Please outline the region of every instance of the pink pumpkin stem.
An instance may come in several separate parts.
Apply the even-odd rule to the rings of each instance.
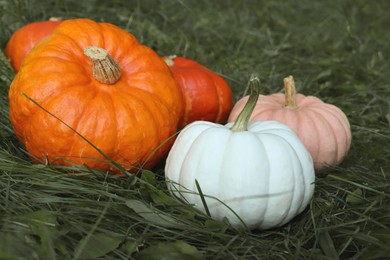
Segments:
[[[284,78],[284,82],[285,100],[285,108],[294,109],[298,108],[297,107],[296,102],[296,92],[295,83],[292,75],[288,76],[289,77]]]

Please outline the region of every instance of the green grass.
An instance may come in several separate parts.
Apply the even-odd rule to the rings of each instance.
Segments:
[[[143,43],[151,47],[160,55],[176,54],[196,60],[225,77],[233,90],[236,100],[242,96],[251,72],[260,74],[265,94],[282,91],[282,78],[291,74],[295,78],[298,91],[307,95],[316,95],[325,101],[339,106],[347,115],[351,124],[353,140],[350,152],[341,165],[329,168],[317,175],[315,194],[307,210],[283,227],[266,231],[238,231],[223,222],[216,222],[187,205],[177,202],[167,194],[161,166],[138,177],[119,177],[88,169],[32,164],[13,132],[8,117],[7,92],[14,75],[4,58],[0,59],[0,259],[83,259],[87,258],[118,259],[159,259],[164,256],[170,259],[383,259],[390,254],[390,73],[390,30],[389,1],[340,0],[324,1],[246,1],[242,0],[208,1],[199,0],[143,1],[114,0],[110,1],[68,1],[0,0],[0,48],[4,50],[6,42],[15,30],[26,23],[55,16],[65,18],[86,17],[99,21],[111,22],[131,32]]]

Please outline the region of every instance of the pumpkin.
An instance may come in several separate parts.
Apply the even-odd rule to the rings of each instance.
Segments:
[[[233,97],[232,92],[228,84],[223,78],[204,66],[193,60],[187,58],[175,56],[167,56],[163,58],[169,67],[175,79],[181,88],[183,94],[184,112],[179,124],[180,129],[193,121],[202,120],[219,123],[225,123],[233,105]]]
[[[316,170],[322,170],[328,165],[337,165],[341,163],[348,152],[351,144],[351,134],[350,125],[347,117],[340,108],[334,105],[326,103],[314,96],[305,96],[296,92],[294,80],[292,76],[284,78],[284,84],[285,94],[277,93],[267,96],[261,95],[251,116],[251,120],[275,120],[287,125],[295,132],[306,147],[310,153],[314,161]],[[235,120],[248,99],[248,95],[239,100],[235,105],[232,110],[228,120],[230,122]]]
[[[49,160],[49,163],[64,165],[85,164],[92,168],[108,170],[112,167],[110,160],[117,162],[127,169],[134,171],[138,167],[151,168],[165,156],[173,142],[171,136],[176,132],[178,122],[182,112],[182,98],[180,89],[166,65],[152,49],[140,43],[132,34],[110,23],[98,23],[88,19],[74,19],[65,21],[57,27],[49,37],[39,42],[26,58],[10,87],[9,95],[10,117],[16,135],[34,159],[41,160]]]
[[[213,218],[221,221],[226,217],[233,226],[238,228],[245,227],[252,229],[267,229],[283,225],[288,222],[305,209],[310,201],[314,191],[314,170],[312,158],[309,153],[293,131],[286,126],[276,121],[252,121],[248,123],[249,116],[255,105],[259,90],[259,78],[255,76],[250,79],[251,96],[243,111],[234,123],[224,125],[203,121],[196,121],[186,126],[179,134],[166,160],[165,173],[168,187],[171,193],[193,205],[198,209],[208,214]]]
[[[42,21],[34,22],[28,24],[20,28],[14,32],[9,40],[6,45],[5,54],[7,58],[9,58],[12,66],[15,71],[19,71],[22,61],[36,44],[40,40],[50,34],[62,21],[60,18],[53,17],[46,21]]]

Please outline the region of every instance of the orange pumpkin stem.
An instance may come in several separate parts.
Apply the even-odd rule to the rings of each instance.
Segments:
[[[164,59],[165,63],[169,66],[172,66],[176,63],[172,60],[178,56],[175,55],[172,55],[164,57]]]
[[[105,49],[100,48],[93,46],[88,47],[84,50],[84,54],[92,60],[93,73],[93,77],[98,81],[104,84],[112,84],[116,83],[119,79],[121,75],[121,71],[117,63],[108,53]]]
[[[51,17],[50,16],[49,21],[58,22],[56,21],[60,21],[63,19],[60,17]]]
[[[296,92],[295,83],[292,75],[288,76],[289,77],[284,78],[284,83],[285,101],[285,108],[294,109],[298,108],[297,107],[296,102]]]

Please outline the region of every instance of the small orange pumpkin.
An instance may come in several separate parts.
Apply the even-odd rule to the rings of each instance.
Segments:
[[[278,93],[267,96],[261,95],[251,116],[251,120],[275,120],[288,126],[295,132],[311,154],[315,165],[315,169],[319,170],[323,169],[326,165],[336,165],[340,164],[349,150],[351,143],[351,134],[350,125],[348,119],[341,109],[333,105],[325,103],[318,98],[313,96],[305,96],[296,92],[295,85],[292,75],[284,79],[284,84],[285,94]],[[230,122],[235,120],[247,101],[247,96],[239,100],[233,108],[228,120]]]
[[[53,17],[46,21],[42,21],[30,23],[20,28],[13,33],[6,46],[5,53],[6,57],[9,58],[12,66],[16,72],[19,71],[22,61],[36,44],[40,40],[50,34],[62,21],[60,18]]]
[[[191,122],[200,120],[218,123],[224,123],[227,119],[233,104],[233,97],[232,92],[227,82],[221,77],[203,65],[202,65],[197,62],[187,58],[174,56],[168,56],[163,58],[169,67],[175,79],[181,88],[183,93],[184,113],[179,123],[179,127],[183,127]]]
[[[107,156],[119,163],[125,168],[133,171],[142,166],[147,169],[153,167],[160,159],[166,155],[174,140],[166,141],[176,132],[178,122],[182,112],[182,98],[180,89],[166,65],[152,49],[139,43],[135,37],[126,31],[112,24],[106,23],[97,23],[88,19],[75,19],[65,21],[57,27],[49,37],[38,43],[25,60],[11,85],[9,93],[10,117],[16,135],[25,146],[32,157],[42,161],[48,159],[50,163],[65,165],[74,164],[86,164],[90,167],[109,171],[111,165],[101,153],[76,133],[79,133]]]

